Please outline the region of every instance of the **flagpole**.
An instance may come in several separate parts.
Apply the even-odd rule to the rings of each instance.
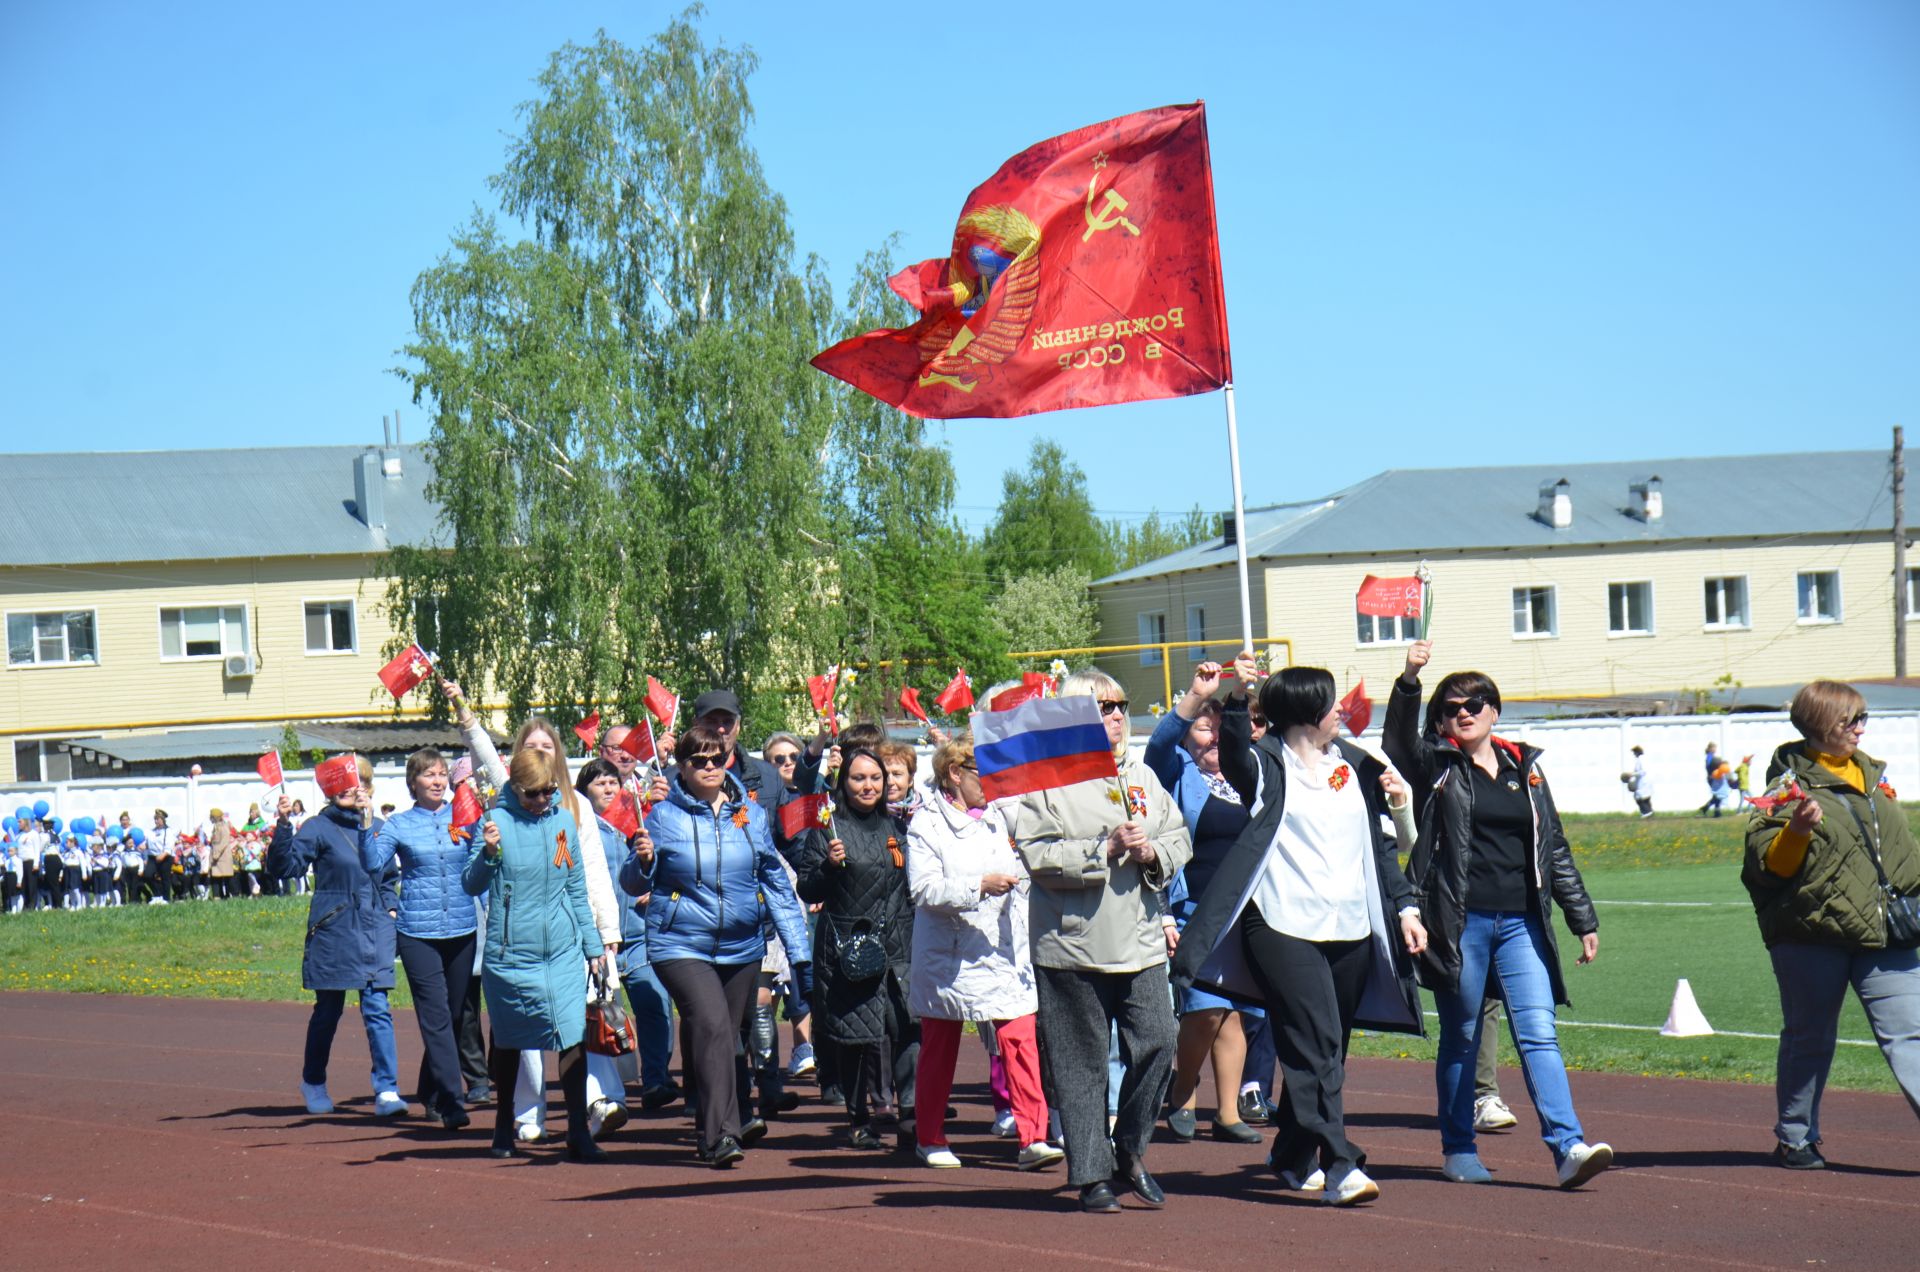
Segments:
[[[1246,544],[1248,531],[1245,516],[1239,441],[1233,384],[1228,380],[1224,388],[1233,496],[1233,507],[1240,607],[1244,648],[1249,653],[1255,652],[1250,599],[1249,570]]]

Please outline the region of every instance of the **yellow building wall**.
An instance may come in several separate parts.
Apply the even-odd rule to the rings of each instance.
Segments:
[[[1143,714],[1151,702],[1169,706],[1186,690],[1195,664],[1206,660],[1229,661],[1242,639],[1237,569],[1230,565],[1097,588],[1103,644],[1142,644],[1138,615],[1146,611],[1166,614],[1166,636],[1171,642],[1188,640],[1187,606],[1196,605],[1204,609],[1204,639],[1216,643],[1203,650],[1181,644],[1173,646],[1166,666],[1145,664],[1142,653],[1106,654],[1093,659],[1073,658],[1074,665],[1090,660],[1124,685],[1136,714]],[[1267,631],[1267,599],[1260,585],[1259,562],[1250,563],[1254,634],[1257,639],[1288,634],[1282,630]]]
[[[93,609],[99,663],[93,666],[5,667],[0,682],[0,782],[14,780],[12,741],[142,725],[361,714],[390,708],[393,701],[375,677],[386,661],[379,652],[392,633],[381,603],[388,584],[375,576],[372,557],[0,568],[0,605],[7,613]],[[245,605],[256,672],[251,678],[227,678],[220,659],[162,659],[159,614],[162,608]],[[304,602],[351,599],[355,605],[355,653],[307,654],[305,644]]]

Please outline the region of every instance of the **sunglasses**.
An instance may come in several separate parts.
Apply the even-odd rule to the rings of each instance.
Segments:
[[[1856,729],[1865,727],[1869,720],[1870,711],[1863,709],[1848,720],[1845,727],[1849,729]]]
[[[1102,716],[1117,715],[1126,715],[1129,705],[1128,700],[1122,699],[1117,701],[1103,700],[1098,703],[1099,709]]]
[[[726,765],[725,756],[714,753],[707,753],[692,757],[682,763],[687,767],[693,769],[715,768],[724,769]]]
[[[558,794],[558,786],[549,786],[545,787],[521,790],[520,794],[523,799],[540,799],[551,800]]]
[[[1448,715],[1454,715],[1464,710],[1468,715],[1478,716],[1489,704],[1487,697],[1475,695],[1464,699],[1444,701],[1443,705]]]
[[[783,753],[770,758],[770,762],[778,766],[787,766],[797,763],[797,753]]]

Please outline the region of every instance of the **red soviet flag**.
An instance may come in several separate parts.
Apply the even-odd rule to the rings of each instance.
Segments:
[[[934,700],[934,705],[948,715],[953,715],[974,705],[974,699],[969,679],[963,670],[959,670],[956,675]]]
[[[1356,598],[1356,608],[1359,613],[1373,616],[1419,618],[1422,612],[1423,589],[1421,579],[1416,576],[1397,578],[1379,578],[1369,574],[1364,578]]]
[[[929,717],[919,700],[918,690],[910,685],[902,689],[899,698],[899,704],[903,710],[924,723],[930,723]]]
[[[485,811],[470,782],[462,782],[455,786],[450,829],[450,837],[457,842],[468,840],[471,836],[471,827],[483,819]]]
[[[674,727],[679,701],[678,695],[669,690],[650,674],[647,679],[648,688],[643,704],[658,722],[670,730]]]
[[[580,739],[585,749],[590,752],[594,749],[597,741],[601,715],[596,711],[583,719],[573,730]]]
[[[626,840],[630,840],[639,831],[642,819],[632,793],[622,790],[616,797],[602,816],[608,823],[621,833]]]
[[[1343,723],[1350,734],[1356,737],[1364,733],[1370,722],[1372,709],[1365,692],[1364,679],[1360,679],[1348,694],[1339,701],[1337,710]]]
[[[630,727],[627,734],[620,743],[620,748],[642,763],[653,763],[657,758],[657,746],[650,721],[643,719],[637,724]]]
[[[263,783],[269,787],[275,787],[283,785],[283,771],[281,758],[277,752],[269,751],[261,756],[257,763],[257,772]]]
[[[780,805],[778,812],[779,824],[783,835],[790,840],[797,838],[816,825],[829,826],[833,807],[829,796],[825,792],[800,796]]]
[[[379,671],[378,677],[396,700],[401,699],[431,674],[433,669],[430,660],[417,643],[410,646]]]
[[[923,317],[908,328],[875,330],[834,345],[812,359],[813,366],[913,415],[932,418],[1020,416],[1044,411],[1195,394],[1219,389],[1232,379],[1203,103],[1141,111],[1041,142],[1016,155],[969,195],[961,211],[949,256],[903,270],[890,283]]]

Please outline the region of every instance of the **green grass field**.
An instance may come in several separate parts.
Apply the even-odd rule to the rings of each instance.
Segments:
[[[1770,1083],[1780,1014],[1771,969],[1738,876],[1744,818],[1706,819],[1676,815],[1643,822],[1631,817],[1569,817],[1567,831],[1602,917],[1600,956],[1590,967],[1573,966],[1577,947],[1560,924],[1558,934],[1573,1006],[1562,1014],[1561,1042],[1572,1068]],[[284,898],[0,917],[0,988],[290,1001],[304,1000],[298,976],[306,898]],[[1841,1045],[1836,1056],[1832,1085],[1875,1090],[1896,1090],[1877,1046]],[[1658,1036],[1678,978],[1688,978],[1704,1014],[1719,1033],[1706,1038],[1668,1039]],[[1397,1035],[1356,1038],[1357,1054],[1432,1058],[1432,1042]],[[1841,1018],[1841,1038],[1869,1042],[1872,1036],[1856,1001],[1849,997]],[[1503,1036],[1503,1063],[1514,1063],[1510,1041]],[[402,975],[394,1004],[409,1003]]]

